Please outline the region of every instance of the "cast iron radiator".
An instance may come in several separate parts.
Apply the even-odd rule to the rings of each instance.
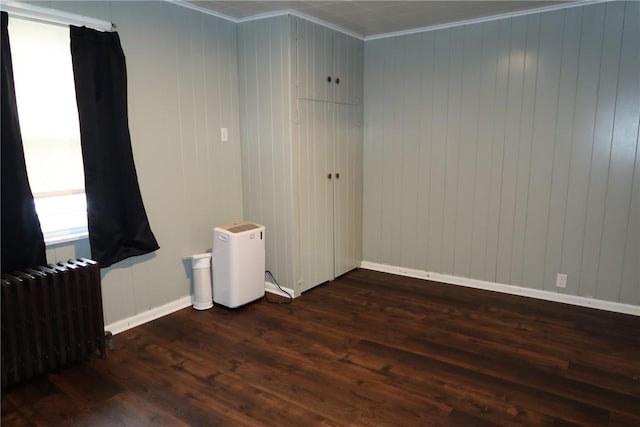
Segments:
[[[38,375],[54,371],[69,364],[79,362],[99,353],[102,358],[106,357],[104,322],[102,305],[100,269],[97,262],[84,258],[63,263],[53,264],[2,275],[1,288],[1,381],[3,390],[18,383]]]

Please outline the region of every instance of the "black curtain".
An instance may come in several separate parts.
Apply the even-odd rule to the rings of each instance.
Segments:
[[[127,258],[152,252],[159,248],[149,224],[140,193],[132,152],[128,124],[127,101],[127,80],[125,59],[118,34],[70,26],[71,51],[80,126],[88,210],[88,227],[92,258],[98,261],[103,268]]]
[[[8,272],[46,264],[45,244],[27,175],[17,109],[13,76],[12,61],[8,33],[8,16],[6,12],[1,12],[1,165],[1,272]]]

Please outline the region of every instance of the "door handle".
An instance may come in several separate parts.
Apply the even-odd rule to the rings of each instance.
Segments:
[[[336,179],[339,179],[340,177],[340,173],[336,173],[335,175]]]
[[[332,179],[332,175],[330,172],[327,176],[327,177],[330,181]]]

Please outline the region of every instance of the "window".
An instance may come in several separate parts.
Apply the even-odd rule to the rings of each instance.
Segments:
[[[80,142],[80,133],[70,49],[69,27],[67,27],[10,17],[8,26],[12,56],[17,105],[28,176],[45,240],[49,244],[87,236],[86,198],[84,188],[84,175]]]

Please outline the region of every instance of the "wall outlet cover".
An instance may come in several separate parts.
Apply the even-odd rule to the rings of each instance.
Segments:
[[[562,288],[566,288],[567,280],[567,276],[568,275],[559,273],[558,275],[557,273],[556,285],[557,287]]]

